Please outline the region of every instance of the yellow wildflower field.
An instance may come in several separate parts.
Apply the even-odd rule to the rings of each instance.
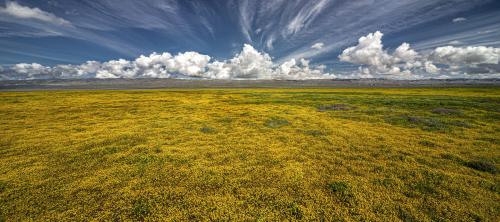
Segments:
[[[500,88],[444,88],[372,89],[202,89],[134,90],[0,92],[0,221],[87,221],[91,220],[106,221],[296,221],[497,221],[500,216]]]

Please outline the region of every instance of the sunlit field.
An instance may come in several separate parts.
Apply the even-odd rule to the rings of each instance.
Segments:
[[[498,221],[500,214],[500,88],[444,88],[440,89],[249,89],[80,91],[0,92],[0,221],[75,221],[90,220],[113,221],[141,220],[148,221],[190,220],[195,221],[284,221],[289,220],[321,221]]]

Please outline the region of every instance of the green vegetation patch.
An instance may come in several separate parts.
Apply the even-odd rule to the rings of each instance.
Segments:
[[[214,128],[205,126],[205,127],[200,128],[200,132],[204,133],[211,134],[216,132],[216,129]]]
[[[490,173],[495,174],[499,171],[498,170],[496,166],[491,162],[486,160],[476,160],[472,161],[469,161],[465,163],[466,166],[476,170]]]
[[[141,221],[145,220],[143,219],[148,216],[151,212],[151,210],[148,202],[147,201],[143,199],[138,199],[140,200],[135,201],[133,205],[132,212],[132,216],[136,219]]]
[[[318,111],[322,112],[329,111],[344,111],[357,109],[357,107],[355,106],[350,105],[346,104],[334,104],[330,105],[322,105],[318,107]]]
[[[290,122],[287,120],[283,118],[277,117],[272,117],[268,119],[267,119],[264,124],[266,127],[273,128],[279,128],[285,126],[290,125]]]
[[[351,205],[355,203],[355,196],[351,189],[350,185],[347,182],[343,181],[334,181],[336,182],[329,183],[328,186],[329,190],[340,199],[340,201]]]
[[[423,130],[430,131],[441,131],[443,132],[452,130],[454,127],[458,127],[467,128],[472,126],[468,123],[463,121],[457,120],[446,120],[439,118],[420,116],[400,115],[398,116],[389,116],[385,118],[386,122],[391,124],[405,127],[414,128],[419,128]]]
[[[432,110],[432,113],[444,115],[462,115],[463,113],[462,111],[454,109],[448,108],[436,108]]]

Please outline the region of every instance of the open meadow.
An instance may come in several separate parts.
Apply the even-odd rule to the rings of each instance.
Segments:
[[[84,90],[16,92],[0,92],[0,221],[129,221],[295,221],[499,221],[500,215],[500,87],[481,88],[347,89],[185,89],[153,90]]]

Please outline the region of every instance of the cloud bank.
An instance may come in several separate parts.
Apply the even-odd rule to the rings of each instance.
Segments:
[[[305,59],[293,59],[280,63],[275,63],[269,54],[258,51],[249,44],[245,44],[240,52],[230,59],[221,61],[213,60],[210,56],[191,51],[173,55],[167,52],[140,56],[134,60],[117,59],[105,62],[89,61],[79,65],[59,65],[51,67],[35,63],[20,63],[7,68],[0,67],[0,79],[6,80],[33,79],[118,78],[156,78],[221,79],[278,79],[291,80],[314,79],[355,78],[421,79],[430,78],[500,78],[500,48],[480,46],[459,47],[451,46],[438,47],[424,53],[420,53],[411,48],[410,44],[403,43],[392,51],[385,49],[382,40],[384,34],[378,31],[359,38],[357,45],[345,49],[338,57],[341,62],[353,65],[358,65],[358,71],[332,74],[327,72],[325,65],[310,65],[310,61]]]
[[[388,52],[383,48],[382,40],[383,34],[377,30],[377,32],[368,34],[367,36],[361,37],[358,41],[358,45],[345,49],[339,57],[340,61],[341,61],[364,66],[358,68],[364,77],[374,77],[377,75],[385,75],[394,78],[412,78],[416,72],[421,72],[421,69],[426,69],[425,71],[429,73],[436,73],[439,69],[431,62],[424,59],[417,52],[412,49],[408,43],[404,43],[397,47],[392,54]]]
[[[316,79],[336,78],[334,75],[324,72],[324,66],[311,67],[308,60],[302,59],[298,62],[294,59],[280,64],[275,64],[267,53],[263,53],[256,50],[251,45],[245,44],[241,52],[237,54],[231,59],[222,61],[213,61],[210,56],[201,54],[197,52],[188,52],[180,53],[174,56],[167,52],[161,54],[153,53],[148,56],[141,55],[141,56],[132,61],[121,59],[104,62],[91,61],[78,65],[58,65],[53,67],[45,66],[35,63],[30,64],[26,63],[22,63],[14,65],[8,69],[0,70],[0,79],[8,80],[27,79],[64,79],[87,78],[186,78],[217,79]]]
[[[363,78],[370,78],[379,77],[395,79],[448,78],[499,78],[500,68],[499,69],[500,48],[486,47],[482,46],[472,47],[460,47],[448,46],[436,48],[429,53],[423,54],[419,53],[412,49],[408,43],[403,43],[391,53],[384,49],[382,42],[383,34],[378,31],[359,38],[357,45],[345,49],[338,57],[340,61],[348,63],[360,65],[358,69],[358,73],[353,73],[352,76]],[[494,74],[492,75],[474,75],[475,74]]]
[[[447,46],[445,47],[439,47],[435,49],[431,55],[432,59],[439,63],[451,65],[466,65],[489,64],[498,64],[500,60],[500,48],[486,47],[482,46],[474,47],[468,46],[470,47],[459,48],[451,46]]]

